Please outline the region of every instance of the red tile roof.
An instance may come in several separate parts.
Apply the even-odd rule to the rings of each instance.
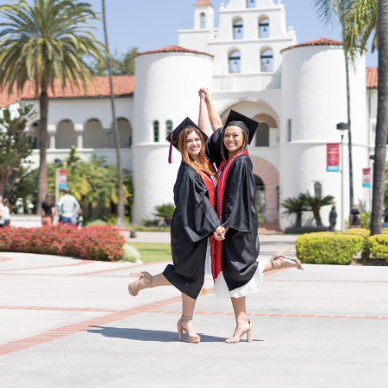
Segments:
[[[282,52],[286,50],[287,50],[299,47],[312,46],[333,46],[337,45],[338,46],[342,46],[342,42],[337,41],[328,39],[326,38],[322,38],[318,39],[299,44],[298,45],[290,46],[280,51]]]
[[[211,1],[205,0],[199,0],[193,5],[196,6],[204,6],[209,5],[213,7],[213,5],[209,2]]]
[[[53,99],[62,98],[82,98],[105,97],[110,97],[110,90],[109,77],[95,77],[93,79],[95,87],[95,91],[90,83],[88,86],[88,90],[86,93],[82,87],[72,90],[70,86],[66,86],[63,90],[57,78],[54,82],[55,95],[50,88],[49,93],[49,98]],[[0,91],[0,107],[4,107],[21,100],[30,100],[37,99],[38,97],[35,92],[34,83],[28,80],[22,93],[18,93],[16,90],[9,96],[7,90]],[[135,88],[135,76],[113,76],[113,87],[115,96],[128,96],[133,95]]]
[[[175,52],[192,53],[206,55],[212,57],[213,57],[213,55],[203,52],[201,52],[184,48],[179,46],[173,45],[167,47],[149,51],[141,52],[135,55],[134,57],[147,54],[162,53]]]
[[[366,70],[366,84],[368,89],[377,89],[378,85],[378,67],[367,67]]]

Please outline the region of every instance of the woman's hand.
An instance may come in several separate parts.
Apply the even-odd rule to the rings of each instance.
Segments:
[[[213,233],[214,233],[214,237],[217,241],[221,241],[225,239],[225,236],[224,238],[226,231],[225,233],[225,228],[221,226],[217,227]]]

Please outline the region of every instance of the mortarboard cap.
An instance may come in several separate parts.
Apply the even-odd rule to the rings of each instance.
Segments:
[[[181,133],[185,128],[189,127],[193,127],[199,130],[203,137],[205,143],[208,138],[208,137],[191,119],[187,117],[171,132],[171,134],[167,136],[166,140],[170,142],[169,161],[169,163],[172,163],[172,146],[173,146],[177,149],[178,149],[179,137]]]
[[[245,131],[248,136],[249,139],[248,144],[250,144],[259,125],[259,123],[258,122],[243,115],[233,110],[231,110],[225,124],[224,129],[225,129],[230,126],[237,126],[241,128]]]

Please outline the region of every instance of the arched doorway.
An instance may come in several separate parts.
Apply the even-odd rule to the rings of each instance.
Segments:
[[[254,175],[254,176],[256,183],[256,184],[255,207],[258,215],[258,219],[259,223],[264,222],[266,222],[266,213],[265,215],[266,207],[265,185],[264,183],[260,177],[256,175]]]
[[[255,175],[257,191],[256,194],[256,207],[259,200],[264,201],[264,209],[260,209],[263,214],[263,218],[265,218],[265,222],[278,222],[279,218],[279,201],[278,197],[279,185],[279,172],[268,160],[255,156],[250,156],[253,164],[253,174]],[[263,201],[260,205],[263,206]]]

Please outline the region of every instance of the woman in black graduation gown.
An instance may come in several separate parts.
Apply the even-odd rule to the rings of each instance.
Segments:
[[[174,188],[174,200],[176,208],[171,222],[171,241],[173,265],[168,265],[163,273],[152,277],[148,272],[139,273],[140,279],[130,284],[128,288],[131,295],[136,296],[141,289],[172,284],[182,292],[182,316],[178,323],[179,340],[182,338],[182,329],[187,333],[188,342],[199,342],[200,337],[195,334],[192,324],[192,317],[196,300],[204,283],[205,269],[205,260],[208,249],[208,240],[215,230],[220,236],[223,231],[215,210],[215,171],[206,157],[208,138],[204,132],[187,117],[172,133],[166,140],[171,141],[170,154],[172,145],[178,149],[182,155],[182,161]]]
[[[230,343],[237,343],[244,334],[248,333],[248,341],[252,341],[252,326],[246,315],[246,295],[259,290],[263,280],[263,273],[271,271],[275,269],[293,267],[302,268],[298,260],[281,256],[291,248],[288,247],[274,255],[270,261],[263,260],[259,264],[257,260],[259,253],[258,226],[258,218],[254,203],[256,188],[252,163],[247,152],[247,147],[254,135],[259,123],[247,117],[232,110],[227,118],[224,128],[220,118],[216,112],[207,92],[206,99],[211,124],[214,131],[209,143],[209,150],[217,166],[217,212],[221,225],[225,228],[224,241],[217,242],[216,255],[216,271],[214,292],[219,296],[226,296],[231,297],[236,319],[236,327],[234,335],[225,342]]]

